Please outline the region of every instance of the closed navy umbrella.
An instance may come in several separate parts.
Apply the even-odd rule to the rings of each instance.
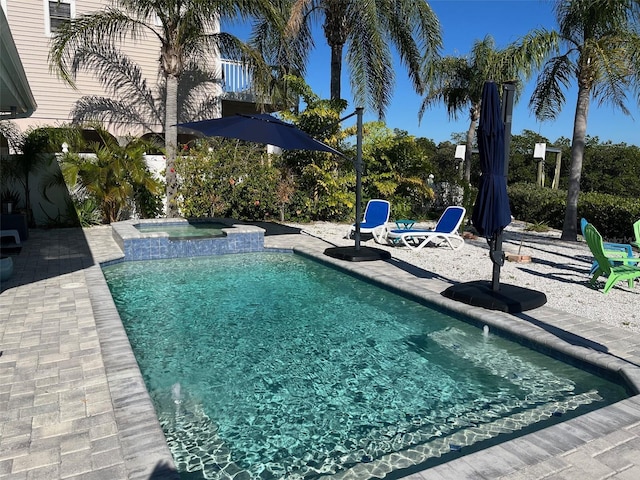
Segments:
[[[492,285],[495,292],[499,289],[499,273],[504,261],[504,255],[502,251],[502,231],[511,222],[511,218],[505,173],[505,130],[498,91],[494,82],[485,82],[483,89],[478,130],[478,145],[482,175],[480,181],[479,188],[471,220],[480,235],[488,239],[490,250],[490,256],[494,264]]]
[[[477,197],[472,216],[472,222],[480,234],[487,238],[490,249],[490,255],[493,265],[493,275],[491,284],[483,280],[454,284],[443,291],[443,295],[452,299],[480,307],[512,313],[517,313],[540,307],[546,303],[546,295],[542,292],[508,284],[499,285],[500,270],[505,258],[502,248],[502,238],[503,230],[511,221],[506,179],[513,103],[514,83],[503,84],[503,97],[501,106],[496,85],[492,82],[485,82],[483,90],[478,132],[478,143],[482,173]]]
[[[315,139],[300,129],[269,114],[238,114],[228,117],[177,124],[179,127],[197,131],[207,136],[217,136],[273,145],[280,147],[286,150],[304,150],[323,151],[337,154],[342,156],[341,152]]]

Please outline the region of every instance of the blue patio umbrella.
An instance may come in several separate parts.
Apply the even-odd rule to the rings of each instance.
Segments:
[[[343,156],[341,152],[315,139],[295,126],[268,114],[237,114],[232,116],[177,124],[178,127],[197,131],[207,136],[218,136],[228,138],[233,138],[258,143],[274,145],[286,150],[302,150],[323,151],[337,154]]]
[[[504,261],[504,255],[502,251],[502,231],[511,221],[511,217],[505,172],[505,128],[502,116],[500,100],[496,84],[492,82],[485,82],[482,93],[481,108],[478,130],[478,145],[482,175],[480,181],[479,188],[471,220],[481,236],[487,238],[490,248],[490,256],[494,264],[492,286],[494,291],[499,290],[499,273]]]
[[[231,116],[214,119],[176,124],[181,128],[199,132],[207,136],[217,136],[237,139],[259,143],[274,145],[286,150],[305,150],[329,152],[344,157],[343,153],[315,139],[300,129],[269,114],[238,114]],[[389,252],[370,248],[360,250],[361,185],[362,157],[362,121],[363,107],[358,107],[355,112],[340,120],[342,121],[354,115],[358,115],[357,156],[354,162],[356,171],[356,228],[354,253],[349,252],[345,254],[337,246],[332,253],[341,258],[373,260],[383,258],[390,258]]]

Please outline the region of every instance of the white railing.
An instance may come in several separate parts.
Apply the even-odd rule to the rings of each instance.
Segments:
[[[224,93],[247,93],[252,91],[253,81],[248,68],[243,62],[232,60],[222,59],[221,62],[222,67],[223,89]]]

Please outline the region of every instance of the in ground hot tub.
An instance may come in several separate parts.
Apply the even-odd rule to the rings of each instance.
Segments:
[[[113,238],[123,251],[125,261],[217,255],[236,253],[258,252],[264,250],[264,229],[255,226],[236,224],[227,219],[206,219],[190,220],[178,218],[164,219],[130,220],[112,223]]]
[[[162,223],[140,223],[134,226],[143,234],[162,232],[168,234],[170,240],[225,237],[224,229],[230,226],[222,222],[206,221],[191,221],[187,223],[164,222]]]

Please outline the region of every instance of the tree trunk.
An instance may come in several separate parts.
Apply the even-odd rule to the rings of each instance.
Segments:
[[[342,60],[343,44],[331,45],[331,60],[330,83],[330,98],[333,100],[341,99],[341,78]]]
[[[177,96],[178,80],[176,76],[168,74],[166,80],[166,101],[165,134],[166,160],[166,171],[165,175],[166,185],[166,216],[170,218],[179,217],[179,212],[177,202],[177,178],[175,170],[175,162],[177,150]]]
[[[323,28],[326,40],[331,50],[330,91],[330,98],[333,100],[341,98],[341,77],[343,48],[348,38],[348,28],[347,13],[349,0],[329,0],[324,3],[324,8],[325,18]]]
[[[468,185],[470,184],[470,179],[471,161],[473,140],[476,132],[476,120],[472,118],[470,122],[469,128],[467,132],[466,143],[465,159],[464,164],[464,172],[461,172],[461,176]]]
[[[578,224],[577,215],[577,206],[580,189],[580,181],[583,161],[588,114],[590,99],[590,88],[578,82],[579,86],[576,111],[574,121],[574,128],[572,141],[570,169],[568,187],[567,202],[561,240],[566,241],[577,241],[577,228]]]

